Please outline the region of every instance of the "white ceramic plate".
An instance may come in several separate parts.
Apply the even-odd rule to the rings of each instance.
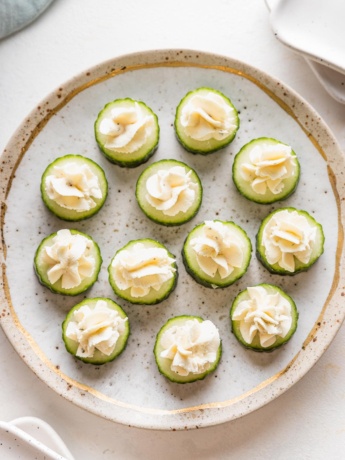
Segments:
[[[345,17],[345,3],[341,0],[333,0],[329,2],[310,0],[306,1],[264,0],[271,13],[270,17],[271,25],[277,39],[304,57],[312,70],[328,94],[340,103],[345,104],[345,66],[344,53],[342,47],[345,38],[344,33],[345,29],[341,23],[341,18]],[[332,33],[335,26],[336,32]],[[328,51],[332,49],[332,54]]]
[[[1,323],[7,335],[20,355],[39,377],[58,393],[76,404],[105,418],[133,426],[160,429],[181,429],[213,425],[243,416],[274,399],[296,382],[309,370],[331,342],[344,316],[344,309],[339,308],[343,285],[343,217],[344,159],[334,138],[320,118],[306,102],[282,83],[249,65],[224,57],[194,51],[170,50],[148,52],[119,57],[85,72],[63,85],[41,102],[16,132],[2,157],[1,187],[2,215],[2,256]],[[153,237],[166,244],[177,257],[180,275],[177,288],[167,301],[155,306],[135,306],[117,299],[129,315],[132,330],[127,349],[115,362],[99,367],[81,363],[66,352],[61,337],[61,324],[67,311],[84,297],[69,298],[54,294],[39,284],[33,271],[32,262],[36,248],[43,237],[63,227],[74,227],[92,235],[100,245],[104,261],[99,280],[88,293],[88,297],[105,296],[114,297],[107,279],[107,267],[115,251],[131,239]],[[261,220],[273,209],[283,205],[305,209],[323,224],[326,237],[325,253],[310,271],[293,277],[271,276],[253,256],[249,271],[238,283],[224,290],[211,290],[198,285],[187,275],[181,262],[180,251],[187,232],[202,220],[216,218],[235,221],[247,231],[253,243]],[[159,149],[149,163],[162,158],[176,158],[189,164],[199,172],[204,188],[204,198],[200,212],[192,221],[180,227],[168,228],[152,223],[141,213],[134,196],[136,179],[145,166],[130,170],[122,169],[109,163],[98,150],[93,136],[93,123],[100,109],[109,101],[126,96],[143,100],[157,113],[162,128]],[[170,383],[158,373],[152,351],[157,331],[168,318],[183,313],[199,315],[212,320],[219,327],[223,343],[223,356],[217,371],[202,381],[184,385]],[[273,353],[256,353],[242,348],[230,331],[229,311],[232,300],[242,288],[262,282],[274,283],[286,290],[296,301],[300,314],[298,331],[287,345]],[[285,202],[267,207],[249,202],[237,193],[231,179],[233,155],[250,139],[261,136],[275,137],[291,145],[300,157],[302,176],[296,193]],[[51,160],[68,153],[78,153],[92,158],[105,169],[110,187],[106,205],[97,216],[80,223],[64,223],[49,213],[41,202],[39,187],[41,174]],[[173,129],[175,108],[186,92],[201,86],[213,87],[228,95],[240,112],[241,126],[234,142],[226,149],[208,156],[193,155],[183,150],[176,140]]]

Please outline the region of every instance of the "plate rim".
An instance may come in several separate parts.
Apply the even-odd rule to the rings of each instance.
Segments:
[[[169,430],[188,429],[215,425],[239,418],[261,407],[282,394],[303,377],[323,354],[335,336],[345,316],[345,312],[335,308],[331,302],[335,296],[343,295],[336,289],[342,279],[341,268],[344,264],[343,230],[344,226],[344,202],[337,201],[339,225],[337,259],[338,276],[331,288],[332,293],[327,300],[315,324],[304,343],[302,348],[284,369],[274,376],[264,381],[252,390],[225,402],[217,402],[185,409],[169,410],[150,410],[115,401],[117,409],[115,415],[108,407],[109,403],[114,404],[114,400],[81,384],[76,388],[72,379],[49,368],[42,368],[43,354],[36,353],[32,337],[21,328],[19,320],[10,301],[9,287],[6,283],[6,247],[4,237],[0,243],[0,252],[2,268],[0,276],[3,286],[0,292],[0,298],[4,303],[5,307],[0,318],[0,323],[7,337],[22,359],[49,387],[69,401],[97,415],[116,422],[141,428]],[[6,213],[6,201],[16,169],[36,135],[41,131],[52,116],[83,90],[106,79],[137,68],[190,66],[232,71],[247,78],[261,88],[290,115],[297,121],[313,143],[320,146],[319,151],[328,162],[329,160],[324,151],[329,150],[332,157],[331,163],[338,161],[344,162],[344,156],[337,141],[327,125],[310,105],[292,89],[276,78],[242,61],[221,55],[207,52],[181,49],[152,50],[126,54],[107,60],[79,73],[46,96],[24,120],[12,136],[1,157],[3,164],[3,173],[8,175],[6,187],[1,186],[0,197],[2,204],[0,214],[1,235],[3,238],[4,217]],[[315,121],[311,131],[319,133],[319,140],[315,138],[303,123],[303,116],[312,114]],[[100,407],[95,408],[92,402],[96,396],[102,403]],[[330,179],[335,181],[336,175],[329,164]],[[17,159],[9,157],[12,150],[20,152]],[[305,360],[306,350],[312,355],[312,359]],[[68,385],[61,389],[61,378]],[[335,182],[332,191],[338,193]],[[31,129],[29,137],[27,128]],[[325,322],[321,328],[321,321]]]

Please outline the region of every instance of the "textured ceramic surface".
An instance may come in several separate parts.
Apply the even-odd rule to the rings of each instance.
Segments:
[[[124,56],[102,64],[78,76],[47,97],[19,128],[2,157],[1,187],[2,215],[2,326],[17,351],[39,377],[58,393],[82,407],[104,417],[124,424],[157,429],[182,429],[212,425],[243,416],[274,399],[296,382],[308,371],[328,346],[343,320],[345,312],[341,302],[343,291],[343,227],[344,159],[331,133],[311,107],[290,89],[264,73],[245,64],[228,58],[198,52],[169,50],[143,53]],[[117,360],[99,368],[78,362],[65,351],[61,336],[61,324],[67,311],[84,297],[69,298],[53,294],[38,283],[32,265],[35,249],[44,236],[65,227],[81,230],[93,236],[100,246],[104,261],[99,280],[86,295],[114,297],[107,278],[107,267],[115,251],[131,239],[150,237],[161,241],[176,255],[180,274],[177,288],[167,300],[156,306],[132,305],[115,298],[129,316],[131,332],[127,349]],[[180,253],[185,236],[193,226],[206,219],[232,220],[246,230],[255,248],[255,235],[262,218],[280,206],[292,206],[307,210],[323,225],[326,238],[325,253],[310,271],[291,277],[271,276],[253,256],[248,272],[240,281],[226,289],[213,291],[197,284],[187,275],[181,262]],[[145,101],[158,114],[161,130],[160,146],[149,163],[165,158],[175,158],[188,164],[197,171],[204,187],[203,203],[197,217],[181,227],[166,228],[150,221],[142,214],[135,200],[135,182],[145,165],[129,170],[110,164],[98,150],[93,133],[93,123],[104,104],[114,99],[127,96]],[[198,315],[212,320],[219,328],[223,343],[223,356],[217,371],[202,381],[185,385],[169,383],[158,373],[152,352],[157,331],[167,319],[178,314]],[[263,282],[280,285],[296,302],[300,315],[298,330],[288,345],[273,353],[259,354],[242,348],[230,332],[229,311],[233,298],[245,287]],[[297,191],[286,201],[268,207],[251,203],[238,194],[231,180],[232,161],[239,148],[252,139],[261,136],[274,137],[292,145],[300,160],[302,173]],[[104,167],[109,183],[109,196],[103,209],[90,220],[73,224],[61,221],[49,213],[41,201],[39,189],[40,177],[46,166],[57,157],[68,153],[76,153],[90,157]],[[173,129],[175,108],[185,92],[201,86],[210,86],[228,95],[240,113],[241,125],[234,142],[223,150],[206,157],[187,153],[177,142]]]

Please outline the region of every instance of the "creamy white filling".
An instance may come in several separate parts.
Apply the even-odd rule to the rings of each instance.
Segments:
[[[176,373],[182,376],[188,376],[190,373],[195,374],[205,373],[216,360],[220,342],[219,332],[215,325],[209,320],[200,322],[195,319],[191,319],[178,326],[172,326],[163,333],[160,343],[163,349],[160,356],[171,360],[171,370]]]
[[[216,277],[217,271],[222,279],[229,276],[235,268],[239,268],[243,265],[244,251],[244,246],[242,241],[229,226],[217,221],[205,221],[202,235],[191,239],[190,244],[196,255],[197,261],[201,270],[211,277]]]
[[[82,235],[78,234],[72,234],[69,229],[58,230],[56,237],[53,238],[53,245],[45,247],[43,255],[43,262],[48,265],[47,274],[49,281],[52,285],[61,279],[61,287],[64,289],[71,289],[78,286],[87,278],[93,275],[95,268],[95,259],[91,253],[93,246],[93,242]]]
[[[284,338],[290,330],[292,323],[292,317],[291,306],[288,300],[279,293],[269,294],[263,286],[247,287],[249,299],[241,301],[234,312],[232,319],[235,321],[240,321],[240,332],[245,342],[251,344],[258,334],[261,347],[268,347],[274,344],[278,337]]]
[[[234,109],[226,103],[223,97],[211,91],[205,94],[196,94],[189,99],[184,106],[181,112],[180,122],[184,130],[185,134],[193,139],[200,141],[204,141],[212,139],[218,140],[222,140],[229,136],[236,127]]]
[[[66,336],[72,340],[78,342],[78,348],[75,356],[86,358],[93,358],[96,349],[108,356],[112,354],[116,346],[118,340],[125,330],[125,324],[128,318],[122,318],[117,311],[107,306],[107,302],[103,300],[98,300],[94,308],[87,305],[81,306],[78,310],[74,311],[73,320],[68,323],[66,330]]]
[[[262,143],[254,145],[249,155],[250,162],[241,165],[241,173],[244,180],[249,182],[254,192],[260,195],[265,194],[268,188],[274,194],[278,194],[283,190],[285,185],[284,180],[294,176],[296,172],[296,164],[293,157],[291,147],[283,144],[269,144]]]
[[[164,283],[172,278],[176,270],[173,266],[175,259],[169,256],[168,252],[165,248],[157,247],[148,247],[141,243],[136,243],[129,249],[121,250],[114,258],[112,264],[112,272],[115,282],[119,289],[123,290],[130,289],[130,294],[132,297],[139,298],[147,295],[153,289],[158,292]]]
[[[308,264],[310,260],[313,251],[316,238],[316,227],[310,225],[306,217],[293,210],[283,210],[275,213],[267,223],[263,231],[262,242],[265,249],[265,257],[270,265],[278,264],[282,268],[290,272],[295,272],[295,258],[304,264]]]
[[[79,212],[88,211],[96,206],[95,199],[103,198],[98,178],[87,164],[80,164],[72,160],[60,166],[54,166],[51,174],[46,177],[45,182],[45,189],[48,197],[60,206],[64,208]]]
[[[99,131],[106,139],[104,146],[108,149],[116,152],[128,154],[139,150],[147,141],[154,131],[155,125],[153,115],[147,114],[136,101],[132,106],[118,106],[111,109],[109,117],[103,118],[99,125]]]
[[[191,179],[192,170],[187,172],[183,166],[175,166],[167,170],[163,169],[148,178],[146,185],[147,195],[146,193],[146,198],[150,205],[164,214],[168,216],[174,216],[181,212],[186,213],[193,204],[195,199],[197,185]]]

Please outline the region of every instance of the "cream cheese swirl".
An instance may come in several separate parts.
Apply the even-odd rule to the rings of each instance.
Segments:
[[[111,109],[110,116],[102,119],[99,126],[99,131],[106,139],[104,146],[108,149],[116,152],[128,154],[135,152],[141,148],[152,134],[154,130],[154,116],[146,114],[139,104],[136,102],[131,106],[118,106]]]
[[[237,306],[231,320],[240,322],[240,331],[243,338],[246,343],[251,344],[258,334],[261,347],[266,348],[274,344],[278,336],[284,338],[288,333],[292,324],[292,314],[290,302],[278,292],[270,295],[263,286],[247,287],[249,299],[241,301]]]
[[[130,293],[132,297],[138,298],[148,295],[151,289],[158,291],[164,283],[173,277],[176,270],[173,265],[176,260],[169,256],[168,252],[165,248],[159,247],[148,247],[141,243],[136,243],[129,249],[124,249],[118,252],[114,258],[112,264],[112,271],[115,282],[119,289],[123,290],[130,289]]]
[[[239,268],[243,265],[244,251],[242,240],[226,225],[217,221],[205,221],[202,236],[193,238],[190,242],[191,247],[195,251],[198,264],[202,271],[211,277],[216,277],[217,271],[222,279],[229,276],[235,268]]]
[[[102,193],[97,175],[93,173],[90,167],[85,164],[81,165],[72,161],[59,166],[54,166],[51,174],[46,177],[45,182],[45,187],[48,197],[61,207],[79,212],[88,211],[96,206],[95,199],[102,199]]]
[[[171,370],[181,376],[187,376],[190,374],[200,374],[206,372],[216,360],[220,343],[219,331],[213,323],[208,320],[201,322],[195,319],[191,319],[180,325],[174,325],[165,331],[161,338],[160,344],[164,350],[160,354],[161,357],[171,360]]]
[[[45,247],[45,251],[43,255],[43,262],[48,265],[47,274],[50,283],[54,284],[61,279],[61,285],[63,289],[71,289],[78,286],[87,278],[93,275],[95,268],[95,259],[91,253],[93,246],[93,242],[82,235],[78,234],[72,234],[69,229],[58,230],[56,237],[53,238],[53,245]]]
[[[94,356],[96,349],[108,356],[112,354],[119,338],[123,333],[125,329],[125,324],[128,318],[122,318],[116,310],[108,307],[106,300],[98,300],[94,308],[92,308],[88,305],[84,305],[73,312],[73,320],[68,323],[66,330],[66,336],[72,340],[78,342],[78,348],[76,352],[76,356],[84,358],[89,358]]]
[[[296,210],[284,210],[274,213],[263,229],[262,243],[265,249],[265,254],[267,261],[270,265],[278,264],[282,268],[290,272],[295,272],[295,258],[304,264],[309,263],[313,250],[316,237],[316,227],[311,226],[305,216],[301,215]]]
[[[284,180],[294,176],[296,173],[296,165],[291,147],[280,143],[277,144],[261,143],[255,145],[250,152],[249,157],[250,162],[241,165],[241,174],[244,180],[249,182],[254,192],[260,195],[265,194],[268,188],[274,194],[278,194],[285,188]]]
[[[191,179],[191,169],[187,173],[184,167],[180,166],[175,166],[167,170],[165,169],[160,170],[155,174],[149,177],[146,183],[146,189],[147,191],[146,198],[149,204],[167,216],[174,216],[181,212],[186,213],[193,204],[195,199],[197,185]]]
[[[187,101],[181,112],[180,122],[186,135],[197,141],[206,141],[212,139],[220,141],[226,138],[232,133],[236,126],[234,122],[235,113],[233,108],[225,102],[222,96],[211,91],[207,93],[201,94],[196,94]]]

